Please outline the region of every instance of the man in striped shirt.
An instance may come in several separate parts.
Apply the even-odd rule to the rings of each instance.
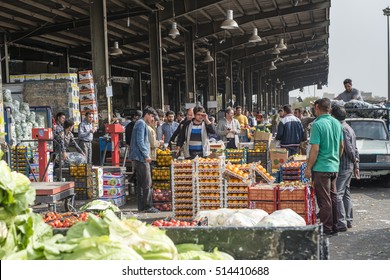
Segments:
[[[345,122],[346,114],[346,110],[342,107],[336,106],[332,108],[332,115],[341,122],[342,128],[344,145],[344,149],[341,157],[338,175],[336,183],[338,212],[338,231],[340,232],[347,231],[347,228],[352,228],[352,206],[350,194],[350,184],[353,172],[357,180],[359,177],[359,154],[356,145],[356,136],[354,130]]]
[[[184,158],[195,158],[196,156],[205,157],[210,156],[210,146],[208,136],[208,134],[214,134],[215,130],[204,109],[202,106],[196,106],[193,110],[195,117],[191,120],[185,122],[178,137],[176,152],[178,153],[183,146]]]

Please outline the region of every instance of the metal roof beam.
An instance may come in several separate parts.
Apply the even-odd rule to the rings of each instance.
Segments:
[[[36,29],[10,33],[10,38],[14,41],[19,40],[17,39],[23,38],[42,35],[50,33],[58,32],[63,31],[67,31],[71,29],[88,26],[90,25],[90,17],[86,17],[76,20],[68,21],[60,23],[49,24],[40,28]],[[125,18],[139,15],[149,13],[149,12],[143,9],[133,9],[130,11],[127,10],[109,14],[107,16],[107,21],[112,21]],[[0,8],[2,4],[3,5],[0,1]]]

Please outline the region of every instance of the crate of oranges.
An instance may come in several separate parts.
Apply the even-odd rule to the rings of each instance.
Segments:
[[[170,149],[166,148],[168,149],[162,150],[157,148],[156,151],[156,159],[157,165],[163,167],[167,166],[171,166],[173,159],[173,153],[175,152],[171,152]]]

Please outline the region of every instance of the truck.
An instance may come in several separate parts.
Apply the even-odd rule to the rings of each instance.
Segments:
[[[386,108],[346,108],[347,114],[346,122],[352,127],[356,135],[356,142],[360,157],[360,161],[359,165],[360,169],[360,178],[364,180],[381,180],[385,187],[390,187],[390,148],[389,125],[389,110]]]

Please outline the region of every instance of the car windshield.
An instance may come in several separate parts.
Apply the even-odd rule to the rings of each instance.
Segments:
[[[374,121],[347,121],[350,126],[352,127],[355,132],[357,139],[379,140],[388,140],[388,134],[383,123]]]

